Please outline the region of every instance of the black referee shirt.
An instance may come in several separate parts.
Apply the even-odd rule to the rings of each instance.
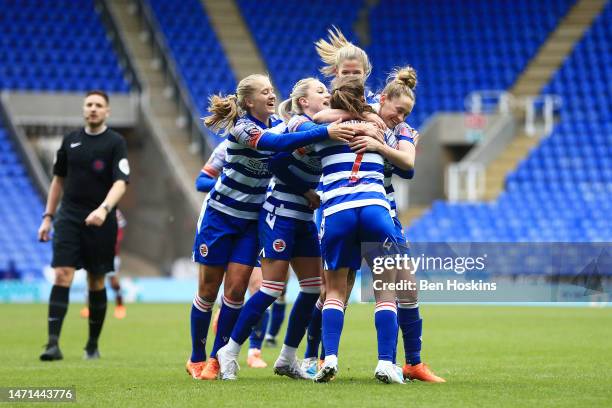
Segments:
[[[129,181],[130,170],[127,155],[127,149],[125,141],[121,135],[108,128],[102,134],[92,135],[86,133],[84,129],[72,132],[64,137],[60,148],[57,153],[53,169],[53,174],[64,178],[64,193],[62,202],[69,205],[91,210],[99,207],[106,197],[114,182],[120,180]]]

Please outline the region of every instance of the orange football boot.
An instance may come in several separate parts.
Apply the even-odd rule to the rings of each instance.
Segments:
[[[247,362],[248,367],[255,368],[265,368],[268,366],[266,362],[262,359],[261,354],[261,350],[255,349],[250,349],[248,353]]]
[[[219,363],[216,358],[209,358],[206,363],[198,378],[202,380],[214,380],[218,377],[220,369]]]
[[[89,308],[86,306],[82,308],[80,312],[80,316],[83,318],[88,318],[90,313]]]
[[[406,364],[403,367],[403,375],[405,379],[413,380],[417,380],[426,382],[437,383],[445,383],[446,380],[434,374],[431,370],[425,363],[420,363],[416,365],[412,365]]]
[[[122,305],[120,306],[116,306],[114,312],[114,317],[118,319],[124,319],[126,316],[126,307]]]
[[[195,379],[199,379],[200,375],[206,364],[206,361],[196,362],[194,363],[190,361],[192,360],[188,360],[186,364],[186,369],[187,373]]]

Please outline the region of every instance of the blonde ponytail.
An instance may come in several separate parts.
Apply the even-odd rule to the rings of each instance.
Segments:
[[[372,67],[368,57],[365,51],[351,43],[337,27],[333,26],[328,31],[328,40],[320,39],[314,43],[317,52],[325,66],[319,70],[326,76],[331,77],[336,76],[337,70],[341,63],[347,60],[356,60],[362,64],[364,71],[364,80],[371,74]]]

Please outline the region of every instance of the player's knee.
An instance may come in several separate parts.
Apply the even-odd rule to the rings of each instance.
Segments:
[[[105,288],[105,281],[104,276],[89,275],[88,280],[88,284],[89,290],[93,291],[97,291],[101,290]]]
[[[58,286],[68,287],[71,285],[74,275],[74,268],[55,268],[55,277],[54,284]]]

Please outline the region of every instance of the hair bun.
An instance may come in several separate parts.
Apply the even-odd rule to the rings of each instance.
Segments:
[[[411,89],[415,90],[417,83],[417,74],[414,68],[410,66],[406,66],[398,70],[396,74],[396,80],[400,81]]]

